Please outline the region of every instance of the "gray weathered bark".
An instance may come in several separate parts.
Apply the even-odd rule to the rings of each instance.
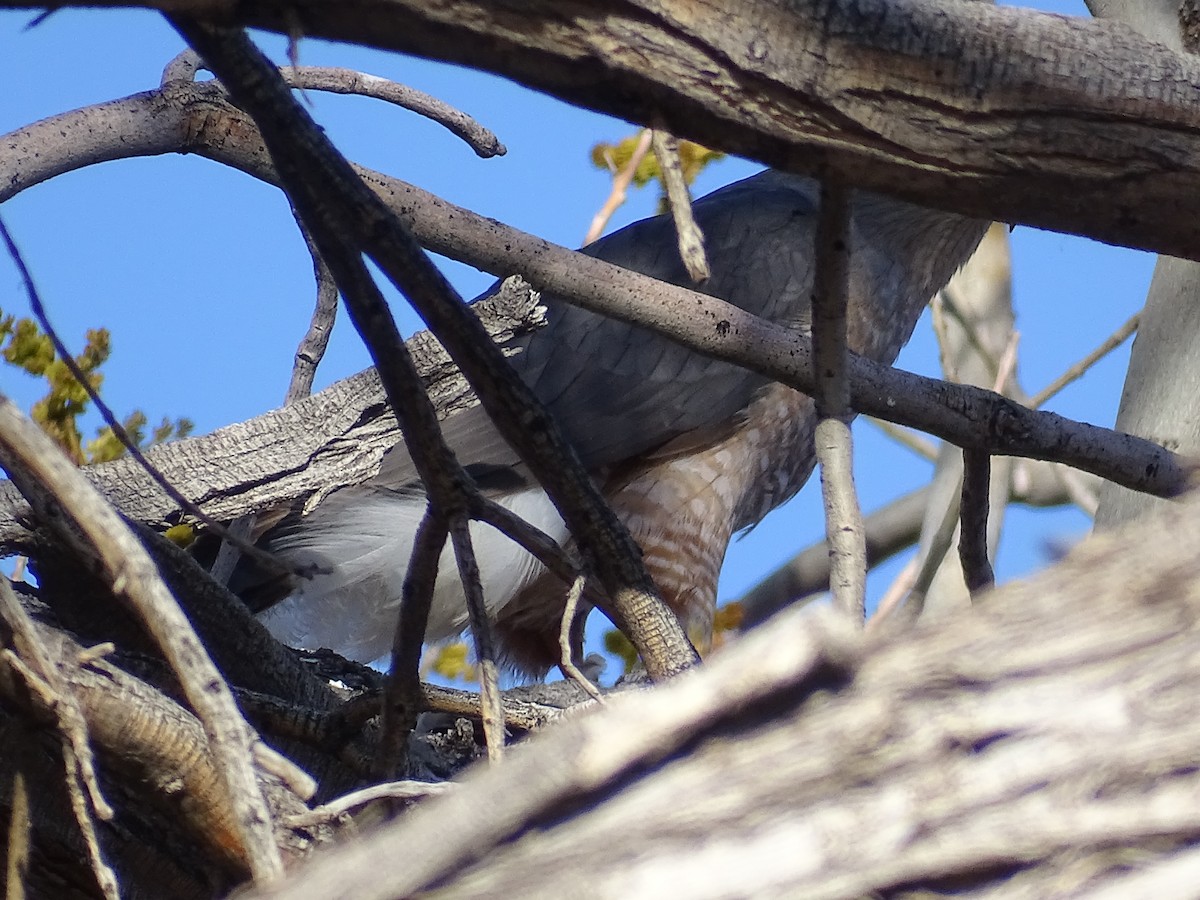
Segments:
[[[436,888],[437,896],[634,896],[847,898],[878,895],[1031,898],[1087,895],[1105,885],[1117,896],[1194,897],[1199,775],[1194,763],[1200,748],[1200,558],[1200,500],[1171,507],[1151,523],[1093,541],[1038,578],[999,590],[970,611],[902,635],[862,639],[829,618],[792,609],[713,658],[705,668],[645,695],[616,699],[598,714],[564,723],[498,769],[477,772],[458,790],[361,841],[329,854],[260,898],[401,897]]]
[[[1133,348],[1116,423],[1116,429],[1151,439],[1179,453],[1193,455],[1200,451],[1200,303],[1200,263],[1163,255],[1158,260]],[[1159,41],[1177,52],[1184,53],[1179,0],[1090,0],[1089,7],[1095,16],[1123,22],[1152,40]],[[1095,527],[1108,528],[1129,521],[1163,504],[1155,499],[1105,482],[1100,492]]]
[[[959,0],[749,0],[734,4],[709,0],[637,0],[567,3],[557,0],[527,0],[514,7],[485,0],[363,0],[352,5],[324,0],[287,3],[215,0],[124,0],[86,5],[141,6],[296,35],[346,40],[495,71],[579,105],[640,122],[660,121],[673,134],[794,171],[833,174],[851,183],[976,217],[1024,223],[1183,256],[1200,253],[1200,111],[1193,102],[1200,76],[1200,62],[1148,41],[1124,26]],[[37,7],[28,0],[0,0],[0,8]]]

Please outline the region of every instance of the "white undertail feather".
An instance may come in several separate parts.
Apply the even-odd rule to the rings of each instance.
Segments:
[[[427,506],[424,493],[369,490],[349,492],[345,503],[336,494],[304,520],[303,527],[273,539],[271,549],[292,565],[318,567],[320,573],[302,583],[297,591],[263,615],[264,624],[286,645],[306,648],[333,647],[349,658],[367,663],[389,653],[415,534]],[[488,611],[494,614],[542,572],[540,564],[514,541],[486,524],[472,522],[470,529]],[[441,557],[426,637],[430,641],[451,637],[466,628],[465,601],[454,555],[448,543]],[[543,490],[530,489],[500,498],[501,504],[563,544],[567,536],[565,525]]]

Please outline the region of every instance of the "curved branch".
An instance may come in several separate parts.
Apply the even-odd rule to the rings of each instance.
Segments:
[[[315,90],[333,93],[369,97],[402,107],[438,123],[466,142],[480,158],[489,158],[506,154],[508,150],[495,134],[470,116],[429,94],[384,78],[341,67],[284,67],[279,70],[288,87],[303,90]]]
[[[508,152],[495,134],[472,117],[437,98],[420,90],[377,76],[342,67],[287,66],[280,69],[281,76],[290,87],[300,90],[315,90],[346,95],[356,95],[384,101],[416,113],[441,125],[464,141],[481,159],[504,155]],[[204,65],[197,53],[189,47],[179,54],[164,68],[160,86],[165,86],[173,82],[192,82]]]

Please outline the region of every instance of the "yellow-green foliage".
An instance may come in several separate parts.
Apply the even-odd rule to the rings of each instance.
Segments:
[[[426,673],[435,673],[450,681],[474,682],[479,678],[476,667],[470,660],[470,651],[465,641],[454,641],[433,647],[423,663],[422,667]]]
[[[640,141],[640,133],[636,133],[613,144],[599,143],[591,149],[591,161],[598,168],[614,172],[623,170],[632,157]],[[684,179],[690,184],[706,166],[725,157],[724,153],[706,148],[701,145],[685,140],[679,142],[679,152]],[[632,181],[635,186],[642,187],[654,180],[660,182],[660,211],[665,208],[665,188],[661,183],[661,169],[654,153],[646,153],[635,170]]]
[[[33,405],[31,415],[77,464],[107,461],[121,456],[126,450],[109,427],[98,428],[94,439],[84,442],[80,428],[80,419],[89,407],[90,399],[84,386],[73,376],[65,362],[57,356],[49,336],[43,333],[34,320],[5,315],[0,310],[0,354],[5,362],[45,382],[46,394]],[[88,329],[83,351],[74,359],[76,364],[94,390],[99,391],[104,378],[100,370],[111,354],[111,341],[108,329]],[[194,425],[183,417],[172,422],[166,418],[146,436],[147,416],[136,410],[125,417],[122,424],[137,446],[144,447],[189,434]]]

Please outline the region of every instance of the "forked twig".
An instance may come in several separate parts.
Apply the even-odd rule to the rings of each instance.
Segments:
[[[567,593],[563,612],[560,623],[559,643],[560,655],[560,667],[565,675],[570,678],[594,700],[599,703],[605,702],[603,696],[595,684],[580,670],[575,661],[575,647],[572,639],[576,616],[586,581],[586,575],[580,574],[572,584]]]
[[[412,111],[441,125],[467,143],[478,156],[485,158],[504,155],[507,151],[496,135],[472,117],[429,94],[391,80],[346,68],[299,66],[289,53],[291,65],[280,70],[285,82],[292,88],[366,97],[383,101]],[[198,71],[204,67],[202,59],[189,47],[173,59],[164,69],[160,86],[179,81],[193,81]]]

